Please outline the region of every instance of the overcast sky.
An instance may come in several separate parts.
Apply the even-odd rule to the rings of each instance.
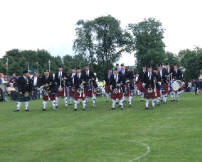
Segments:
[[[176,53],[181,49],[190,48],[194,48],[196,45],[202,47],[202,4],[201,0],[123,0],[62,0],[0,0],[0,58],[4,55],[6,51],[14,48],[23,49],[46,49],[53,55],[57,56],[58,55],[73,54],[72,47],[73,41],[75,38],[75,24],[80,19],[88,20],[101,16],[112,15],[121,21],[121,26],[124,27],[130,23],[137,23],[148,17],[154,17],[162,22],[163,26],[166,30],[164,35],[165,37],[164,41],[166,45],[166,50]],[[126,56],[121,58],[120,62],[124,62],[128,65],[133,65],[135,60]]]

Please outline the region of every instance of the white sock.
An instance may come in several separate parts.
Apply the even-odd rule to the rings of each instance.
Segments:
[[[21,104],[21,102],[17,102],[16,109],[19,110],[20,110]]]
[[[72,104],[72,97],[70,95],[69,100],[69,104]]]
[[[152,107],[155,107],[155,99],[152,99]]]
[[[149,106],[149,99],[144,100],[146,101],[145,104],[146,104],[146,108],[150,107]]]
[[[56,100],[52,101],[52,106],[53,110],[56,110],[56,101],[54,101]]]
[[[174,100],[174,92],[172,90],[170,94],[171,100]]]
[[[96,105],[96,96],[94,94],[92,97],[93,107],[97,106]]]
[[[76,100],[74,100],[74,109],[78,109],[77,108],[78,101]]]
[[[56,97],[56,106],[58,106],[59,99],[60,98]]]
[[[46,109],[47,101],[43,101],[43,109]]]
[[[109,99],[109,95],[110,94],[106,93],[106,101],[110,100]]]
[[[83,105],[83,109],[86,109],[86,101],[84,99],[82,102]]]
[[[123,101],[125,100],[121,99],[119,102],[120,107],[123,108]]]
[[[68,106],[67,99],[67,97],[64,97],[65,106]]]
[[[29,102],[27,100],[25,103],[25,110],[28,110],[29,108]]]
[[[132,96],[129,96],[128,99],[129,104],[131,105],[132,103]]]
[[[167,98],[166,95],[163,95],[163,102],[166,103],[167,102]]]
[[[82,99],[78,99],[77,102],[77,104],[80,104],[81,100]]]
[[[115,108],[116,102],[116,100],[112,99],[112,108]]]

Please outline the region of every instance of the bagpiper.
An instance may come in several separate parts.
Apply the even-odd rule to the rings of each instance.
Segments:
[[[24,74],[20,77],[19,78],[17,82],[18,90],[18,101],[17,103],[15,112],[21,111],[20,110],[20,109],[22,102],[25,102],[25,111],[28,112],[29,110],[29,102],[31,98],[32,88],[32,84],[28,70],[24,70],[23,73]]]
[[[96,105],[96,95],[94,89],[96,89],[98,86],[96,82],[96,78],[93,72],[91,71],[90,70],[89,65],[85,65],[85,69],[82,73],[82,77],[84,82],[84,86],[86,95],[87,96],[86,101],[87,102],[89,97],[92,97],[93,107],[97,106]]]
[[[154,73],[153,72],[152,68],[150,65],[147,69],[146,77],[145,77],[143,81],[145,84],[144,93],[144,97],[146,102],[145,105],[145,109],[148,109],[149,107],[149,101],[151,98],[152,102],[152,108],[156,107],[155,106],[155,100],[157,97],[157,90],[156,85],[157,79]]]
[[[110,85],[112,90],[111,99],[112,97],[112,105],[111,109],[114,110],[115,110],[115,106],[118,101],[119,101],[119,105],[122,110],[123,108],[123,95],[122,84],[121,86],[122,81],[117,68],[115,68],[112,76],[110,81]]]
[[[74,89],[74,111],[77,111],[78,103],[79,105],[79,100],[82,100],[83,108],[84,111],[86,111],[86,96],[87,98],[85,91],[84,83],[84,79],[81,77],[83,77],[81,73],[81,69],[78,67],[76,71],[76,75],[74,76],[74,80],[73,84],[74,83],[72,88]]]
[[[105,73],[105,80],[104,78],[105,84],[104,83],[105,90],[106,102],[110,101],[109,100],[109,97],[111,93],[110,85],[110,81],[112,76],[112,69],[109,69],[107,73],[106,75]]]
[[[52,103],[52,109],[55,110],[56,110],[56,84],[49,72],[50,71],[46,70],[45,69],[43,77],[41,79],[41,85],[40,89],[42,90],[42,96],[43,104],[42,111],[46,111],[46,106],[49,99]]]
[[[64,71],[63,70],[62,66],[60,65],[57,72],[55,74],[55,80],[57,84],[56,100],[56,109],[58,106],[59,101],[59,97],[60,97],[64,98],[65,106],[66,107],[68,107],[67,101],[66,90],[66,85],[67,77]]]

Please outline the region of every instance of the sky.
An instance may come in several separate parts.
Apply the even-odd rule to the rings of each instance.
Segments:
[[[166,45],[166,51],[170,51],[177,54],[180,50],[189,48],[192,49],[197,46],[202,47],[202,20],[201,18],[202,12],[201,8],[202,4],[201,0],[126,0],[122,1],[114,0],[0,0],[0,57],[4,56],[6,51],[16,48],[23,50],[28,49],[36,50],[37,49],[45,49],[55,56],[59,55],[62,56],[66,54],[74,55],[72,48],[73,42],[75,38],[75,25],[78,20],[82,19],[87,20],[91,20],[97,17],[110,15],[120,20],[121,21],[121,25],[124,29],[129,23],[138,23],[146,18],[153,17],[162,22],[163,27],[165,30],[164,37],[164,41]],[[124,62],[127,65],[134,65],[134,59],[133,55],[127,54],[120,59],[120,63]]]

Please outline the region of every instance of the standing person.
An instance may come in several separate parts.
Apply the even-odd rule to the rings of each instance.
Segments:
[[[12,83],[14,88],[18,87],[17,86],[17,80],[16,73],[12,73],[12,76],[9,82],[10,83]]]
[[[172,72],[171,70],[172,76],[172,83],[173,85],[174,81],[178,80],[182,81],[183,79],[183,75],[181,70],[179,69],[177,64],[176,63],[173,67]],[[172,103],[174,101],[179,101],[180,100],[181,88],[179,90],[175,91],[172,89],[171,92],[171,99]]]
[[[133,73],[129,71],[130,70],[123,65],[125,64],[121,64],[121,71],[119,72],[122,83],[123,97],[123,101],[125,101],[125,97],[128,98],[128,102],[130,107],[132,106],[132,95],[131,90],[133,78]]]
[[[122,110],[123,108],[123,93],[121,85],[122,81],[119,73],[117,67],[116,69],[115,67],[114,72],[112,76],[110,81],[110,85],[112,90],[111,99],[112,97],[112,105],[111,109],[114,110],[115,110],[115,106],[118,100],[119,100],[119,106]]]
[[[155,108],[155,100],[157,97],[157,91],[156,86],[157,78],[155,76],[155,74],[154,74],[151,66],[149,66],[147,70],[147,74],[143,81],[145,84],[145,95],[144,95],[146,103],[145,104],[145,108],[146,110],[149,109],[149,101],[151,98],[152,102],[152,108]]]
[[[35,72],[33,77],[32,78],[31,77],[33,90],[32,95],[32,99],[36,99],[40,98],[40,94],[39,90],[40,86],[40,80],[39,73],[37,72]]]
[[[29,72],[26,70],[24,70],[23,75],[20,77],[19,78],[17,83],[18,87],[18,101],[17,103],[15,112],[21,111],[20,110],[20,109],[22,102],[25,102],[25,111],[29,111],[29,102],[31,97],[32,87],[32,81],[31,81]]]
[[[41,79],[41,86],[42,92],[43,98],[42,96],[43,102],[43,104],[42,111],[46,111],[46,106],[49,99],[51,100],[52,104],[52,109],[55,110],[56,110],[56,100],[55,102],[56,94],[56,86],[55,81],[54,81],[52,76],[50,75],[49,70],[45,70],[44,73],[43,77]]]
[[[84,80],[82,79],[85,79],[81,77],[83,77],[81,73],[81,69],[78,67],[76,71],[76,75],[74,77],[73,88],[75,89],[74,96],[74,111],[77,111],[78,103],[79,105],[79,100],[82,100],[83,108],[84,111],[86,111],[86,96],[84,84]]]
[[[111,92],[110,87],[110,82],[112,75],[112,69],[109,69],[106,75],[105,76],[105,86],[104,84],[105,88],[106,102],[110,101],[109,100],[109,97]]]
[[[121,68],[118,63],[117,63],[115,67],[119,73],[121,70]]]
[[[87,98],[86,97],[86,102],[87,102],[89,97],[92,97],[93,107],[97,106],[96,105],[96,96],[93,92],[93,89],[96,88],[95,85],[96,87],[95,83],[96,85],[95,81],[96,83],[96,78],[93,72],[90,69],[88,64],[87,66],[86,64],[85,69],[82,73],[82,77],[84,82],[85,91]]]
[[[194,82],[194,87],[195,95],[198,95],[199,93],[199,86],[200,84],[198,79],[197,78]]]
[[[141,97],[140,101],[143,101],[144,99],[144,93],[143,89],[145,86],[144,80],[145,82],[147,75],[147,69],[145,65],[143,65],[142,69],[139,74],[139,79],[137,83],[138,90],[141,92]]]
[[[74,87],[73,89],[75,74],[76,76],[76,68],[72,68],[72,72],[69,76],[69,104],[71,105],[72,104],[72,100],[74,97]]]
[[[64,71],[63,70],[62,66],[60,65],[57,72],[55,74],[55,80],[57,84],[57,88],[56,99],[56,109],[58,106],[59,101],[59,97],[60,97],[64,98],[65,106],[66,107],[68,107],[67,100],[67,98],[65,94],[66,92],[66,85],[67,77]]]

